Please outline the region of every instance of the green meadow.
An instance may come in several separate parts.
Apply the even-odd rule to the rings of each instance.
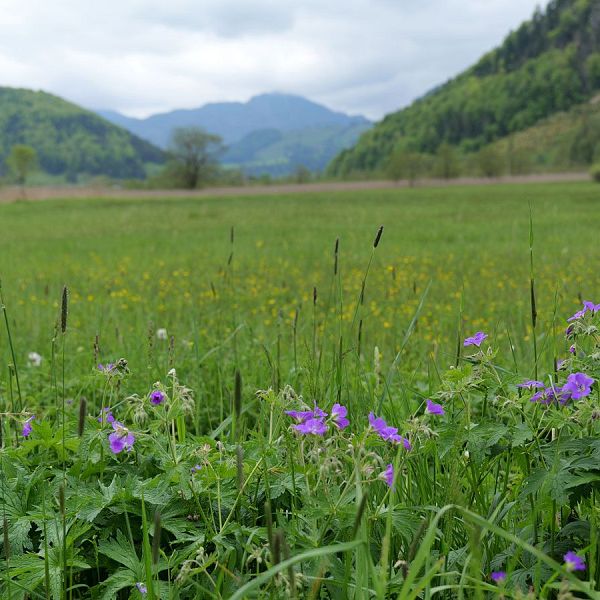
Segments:
[[[599,339],[596,311],[589,307],[565,337],[566,320],[587,301],[600,302],[598,185],[567,183],[408,189],[222,198],[94,199],[0,204],[0,277],[4,310],[0,318],[1,517],[0,594],[1,598],[333,598],[600,598],[597,496],[600,452]],[[476,331],[488,334],[480,346],[463,344]],[[517,388],[527,379],[541,381],[539,388]]]

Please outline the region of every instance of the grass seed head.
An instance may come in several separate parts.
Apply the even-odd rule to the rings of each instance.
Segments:
[[[67,327],[68,305],[68,289],[66,285],[62,289],[61,312],[61,324],[60,322],[61,332],[65,335]]]

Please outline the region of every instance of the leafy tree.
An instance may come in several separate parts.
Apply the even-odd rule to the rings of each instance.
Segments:
[[[419,153],[403,149],[398,149],[390,158],[386,169],[388,174],[393,181],[397,182],[402,179],[407,179],[411,188],[423,172],[425,160],[423,155]]]
[[[211,180],[218,170],[218,163],[217,158],[224,149],[221,138],[216,135],[210,134],[200,128],[194,127],[187,128],[176,128],[173,134],[170,151],[171,159],[168,170],[172,177],[175,184],[193,190]]]
[[[436,155],[436,175],[445,179],[451,179],[459,176],[460,172],[460,164],[455,150],[451,145],[444,141],[438,148]]]
[[[311,173],[309,169],[301,164],[296,166],[293,175],[293,181],[296,183],[301,184],[309,182],[311,178]]]
[[[492,146],[487,146],[482,148],[477,155],[477,160],[478,166],[482,174],[487,177],[498,177],[503,173],[504,167],[502,157],[496,148]]]
[[[581,123],[574,134],[570,150],[570,154],[571,162],[575,164],[580,164],[591,165],[595,159],[596,149],[600,143],[600,129],[596,122],[590,121],[588,113],[582,115]]]
[[[32,147],[22,144],[18,144],[13,146],[6,160],[7,165],[19,185],[24,186],[28,175],[37,167],[37,153]]]
[[[596,52],[591,54],[586,61],[586,70],[589,84],[592,89],[596,89],[600,88],[600,52]]]

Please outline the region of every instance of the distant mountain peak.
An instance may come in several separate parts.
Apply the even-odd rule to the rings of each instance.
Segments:
[[[325,106],[299,95],[278,91],[254,95],[246,102],[212,102],[195,109],[181,109],[153,115],[143,119],[130,118],[110,110],[98,112],[101,116],[162,147],[167,147],[174,129],[178,127],[198,126],[210,132],[221,136],[227,145],[239,141],[252,132],[259,130],[274,129],[284,132],[295,131],[317,126],[370,124],[368,120],[361,116],[352,116],[332,110]]]

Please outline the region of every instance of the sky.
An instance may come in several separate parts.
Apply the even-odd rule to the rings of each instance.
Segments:
[[[245,101],[257,94],[276,91],[301,95],[338,110],[375,119],[402,107],[475,62],[485,52],[499,44],[509,32],[531,16],[537,4],[543,8],[548,1],[532,0],[101,0],[2,0],[0,14],[0,85],[42,89],[91,109],[112,109],[131,116],[141,117],[178,108],[194,108],[214,101]]]

